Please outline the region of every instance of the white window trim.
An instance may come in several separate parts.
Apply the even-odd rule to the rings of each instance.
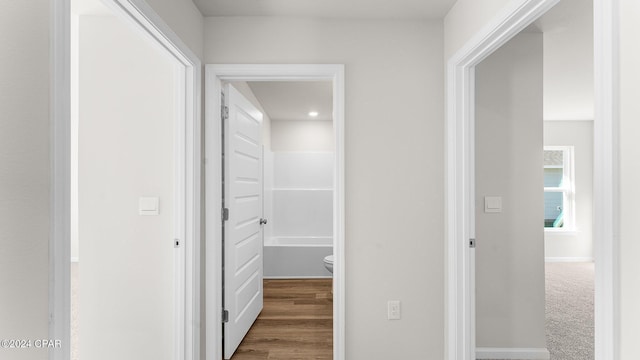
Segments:
[[[544,227],[545,232],[561,232],[563,233],[576,231],[575,214],[575,166],[574,155],[575,151],[573,146],[544,146],[544,150],[563,151],[563,179],[561,187],[544,187],[544,192],[562,192],[564,195],[563,203],[564,219],[564,226],[560,228]],[[545,166],[545,168],[552,168],[552,166]]]

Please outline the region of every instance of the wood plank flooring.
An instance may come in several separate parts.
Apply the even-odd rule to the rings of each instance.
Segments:
[[[333,321],[331,291],[332,283],[331,279],[276,280],[264,279],[264,307],[260,315],[247,334],[231,360],[255,360],[274,359],[283,360],[304,359],[331,360],[333,351],[332,335]]]

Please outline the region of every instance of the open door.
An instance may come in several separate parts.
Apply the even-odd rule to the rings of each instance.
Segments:
[[[232,85],[225,85],[226,104],[224,108],[224,161],[224,206],[227,210],[223,227],[224,238],[223,291],[224,307],[228,316],[224,326],[224,358],[229,360],[263,308],[263,234],[262,230],[263,190],[262,167],[262,123],[263,115],[239,92]]]

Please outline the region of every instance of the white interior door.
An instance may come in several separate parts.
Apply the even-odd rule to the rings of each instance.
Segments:
[[[180,86],[176,76],[176,62],[149,37],[117,16],[81,16],[78,25],[78,77],[77,158],[77,253],[81,258],[74,281],[77,300],[72,303],[76,315],[73,353],[82,360],[177,360],[185,357],[184,311],[186,269],[185,244],[175,248],[174,239],[185,239],[182,225],[185,220],[184,205],[187,194],[184,183],[178,181],[186,172],[180,163],[187,157],[180,154],[177,134],[184,129],[178,114],[182,112],[175,100]],[[2,352],[0,359],[45,358],[45,354],[37,355]],[[139,98],[144,93],[144,101],[131,101]]]
[[[262,114],[243,96],[232,85],[226,85],[225,94],[228,111],[224,134],[224,205],[229,211],[228,219],[224,225],[224,306],[228,313],[228,321],[224,323],[224,357],[229,360],[263,308],[263,259],[262,212],[263,206],[262,161]]]

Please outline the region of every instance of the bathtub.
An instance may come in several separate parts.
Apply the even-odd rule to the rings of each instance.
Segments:
[[[333,253],[333,241],[332,237],[271,237],[264,240],[264,277],[273,279],[282,278],[331,278],[331,274],[325,268],[323,262],[324,257]]]

